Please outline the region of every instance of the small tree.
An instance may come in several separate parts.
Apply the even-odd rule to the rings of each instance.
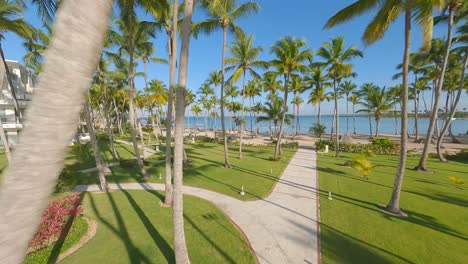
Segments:
[[[315,134],[321,140],[322,135],[325,134],[326,126],[321,124],[316,123],[313,127],[311,127],[309,131]]]
[[[356,156],[355,156],[351,162],[351,167],[357,171],[362,175],[363,179],[368,180],[369,175],[372,171],[374,167],[368,157],[372,155],[371,153],[364,153],[364,154]]]

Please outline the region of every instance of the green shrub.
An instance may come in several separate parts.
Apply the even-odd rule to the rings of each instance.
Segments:
[[[299,143],[296,141],[291,141],[293,142],[283,143],[282,146],[284,148],[290,148],[295,149],[299,147]]]
[[[350,143],[340,142],[339,146],[341,152],[355,153],[366,153],[370,152],[381,155],[381,154],[390,155],[395,155],[398,151],[398,147],[388,138],[375,138],[369,144],[355,143]],[[335,141],[329,140],[322,140],[320,141],[316,141],[315,145],[317,150],[321,151],[325,150],[325,145],[328,145],[330,151],[335,151],[336,147]]]

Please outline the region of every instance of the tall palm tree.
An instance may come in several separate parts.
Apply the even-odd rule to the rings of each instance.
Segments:
[[[184,140],[183,136],[184,130],[185,96],[187,82],[188,62],[189,46],[193,7],[193,0],[186,0],[184,10],[184,18],[181,35],[181,42],[180,60],[178,76],[178,87],[176,96],[175,127],[174,167],[173,204],[174,241],[174,247],[176,263],[190,263],[188,255],[185,239],[183,209],[183,198],[182,194],[183,176],[184,144]]]
[[[466,86],[466,75],[465,71],[468,66],[468,25],[464,23],[458,30],[459,36],[456,37],[456,42],[461,45],[454,49],[461,54],[463,54],[461,67],[460,71],[461,71],[456,97],[449,114],[446,118],[446,120],[437,141],[436,147],[438,156],[440,161],[446,162],[447,161],[440,151],[442,141],[449,127],[454,116],[461,97],[462,92]],[[464,9],[468,12],[468,4],[465,3]]]
[[[313,89],[310,95],[309,99],[309,103],[311,103],[314,105],[318,105],[317,119],[316,121],[319,126],[321,123],[321,102],[325,100],[329,101],[329,97],[325,90],[332,84],[328,82],[329,76],[325,73],[323,65],[311,64],[309,67],[309,74],[305,76],[305,81],[308,88],[306,89]]]
[[[173,118],[174,94],[175,76],[177,57],[177,38],[179,13],[179,5],[178,0],[174,0],[171,6],[170,0],[161,0],[165,3],[161,5],[146,5],[147,9],[156,20],[159,28],[164,28],[166,34],[168,58],[169,60],[169,83],[168,98],[166,116],[166,145],[165,152],[166,150],[165,171],[165,194],[164,205],[168,207],[172,206],[172,164],[171,159],[172,153],[171,149],[172,123]]]
[[[149,38],[154,37],[154,34],[156,26],[154,22],[140,21],[135,17],[134,10],[135,7],[133,1],[126,2],[121,0],[121,19],[116,21],[118,31],[111,31],[111,43],[117,45],[121,54],[126,54],[129,56],[128,71],[128,83],[129,87],[128,91],[129,101],[129,111],[130,131],[135,154],[140,173],[143,178],[147,178],[148,176],[144,166],[143,161],[140,155],[135,130],[139,122],[137,122],[137,113],[135,105],[136,92],[134,80],[135,78],[135,57],[137,54],[137,48],[147,42],[148,42]]]
[[[246,35],[243,33],[239,33],[236,40],[229,48],[232,57],[227,58],[225,59],[226,71],[234,71],[228,81],[237,82],[242,75],[242,89],[241,94],[242,98],[241,119],[239,145],[239,154],[238,158],[242,160],[242,151],[244,127],[244,104],[246,84],[246,75],[248,72],[252,78],[259,79],[260,75],[254,70],[257,68],[266,68],[269,66],[266,62],[258,60],[258,57],[263,50],[263,46],[254,47],[252,35]]]
[[[400,110],[401,108],[401,93],[402,87],[401,85],[397,85],[397,86],[390,87],[389,91],[390,95],[393,99],[393,113],[395,124],[395,135],[399,134],[398,133],[398,128],[397,109],[397,105],[400,104]]]
[[[160,113],[162,106],[167,104],[168,98],[168,90],[166,86],[162,81],[158,80],[153,80],[149,82],[149,86],[144,90],[148,95],[148,103],[149,107],[148,108],[151,119],[151,124],[153,129],[153,133],[158,139],[158,135],[156,129],[156,124],[162,137],[162,133]],[[156,111],[153,110],[156,108]],[[160,145],[159,138],[158,140]]]
[[[225,125],[224,108],[225,101],[224,97],[225,79],[225,52],[227,44],[227,32],[229,31],[238,34],[241,30],[236,23],[237,20],[246,16],[252,13],[257,13],[260,7],[254,2],[249,1],[238,6],[238,1],[234,0],[215,0],[217,1],[201,0],[202,3],[208,11],[210,17],[206,20],[193,24],[193,36],[196,38],[202,30],[205,34],[209,34],[218,29],[222,29],[223,33],[223,40],[221,62],[221,86],[220,95],[221,107],[220,105],[222,130],[224,143],[224,154],[225,158],[224,165],[225,168],[230,168],[231,166],[229,162],[228,149]]]
[[[351,95],[356,91],[357,85],[351,81],[349,80],[348,80],[344,82],[339,86],[339,92],[344,95],[345,95],[346,103],[346,113],[347,119],[346,117],[347,123],[346,130],[346,134],[349,134],[349,107],[350,95]]]
[[[448,13],[447,34],[447,38],[445,46],[445,50],[442,64],[440,74],[438,85],[435,91],[434,96],[434,101],[430,121],[427,132],[423,150],[419,163],[415,168],[415,170],[420,171],[428,171],[426,164],[428,158],[429,146],[434,128],[435,124],[437,121],[437,110],[439,106],[440,96],[444,84],[446,71],[453,39],[453,31],[454,19],[457,9],[461,6],[464,1],[460,0],[447,0],[445,9],[447,9]]]
[[[205,135],[207,136],[208,125],[207,124],[207,118],[209,114],[209,110],[207,108],[209,101],[209,96],[213,94],[214,94],[214,92],[213,88],[211,88],[210,84],[206,83],[204,83],[199,89],[197,93],[202,95],[202,96],[199,101],[204,108],[205,110],[204,118],[205,124]]]
[[[330,28],[336,25],[350,20],[367,12],[375,12],[375,8],[379,9],[366,28],[362,38],[367,45],[371,45],[383,37],[391,23],[397,19],[403,13],[405,17],[404,28],[405,38],[404,47],[403,66],[402,111],[401,141],[400,154],[400,159],[391,198],[386,208],[387,211],[398,214],[400,213],[400,195],[405,171],[407,144],[408,90],[408,70],[409,61],[412,18],[421,26],[423,34],[423,49],[427,49],[431,45],[433,22],[432,12],[434,5],[440,4],[440,1],[433,0],[427,1],[404,0],[366,1],[359,0],[339,11],[332,17],[327,22],[325,27]]]
[[[256,121],[257,116],[259,115],[263,108],[263,104],[260,102],[256,102],[258,103],[255,103],[251,109],[251,110],[254,114],[254,118]],[[258,135],[259,131],[259,127],[257,121],[256,123],[256,135]]]
[[[264,92],[268,92],[267,98],[270,100],[273,100],[277,94],[278,90],[282,90],[281,81],[277,80],[277,74],[272,72],[269,72],[265,74],[264,73],[261,83]]]
[[[299,125],[299,109],[300,105],[305,101],[299,96],[297,95],[295,96],[294,96],[291,102],[295,107],[296,113],[295,112],[296,126],[295,135],[299,134],[298,133]]]
[[[277,159],[280,154],[281,148],[281,140],[283,135],[284,123],[286,117],[287,111],[288,96],[290,83],[291,74],[298,72],[306,72],[307,67],[304,63],[312,60],[312,50],[306,47],[306,41],[303,39],[296,39],[293,37],[288,36],[280,39],[271,48],[271,53],[275,55],[275,58],[269,63],[284,76],[284,89],[283,110],[282,112],[283,116],[280,123],[280,128],[277,137],[274,158]]]
[[[352,69],[353,65],[346,63],[357,57],[363,57],[362,52],[353,46],[346,48],[344,46],[344,37],[338,37],[330,39],[330,42],[325,42],[317,52],[317,55],[321,57],[325,60],[325,65],[329,65],[328,74],[333,81],[334,97],[335,105],[334,103],[335,121],[335,125],[336,157],[340,157],[339,144],[339,118],[338,99],[339,95],[338,88],[343,78],[345,78],[353,75]]]
[[[199,130],[198,125],[198,118],[201,113],[202,113],[202,109],[198,106],[200,105],[193,105],[191,109],[191,110],[194,114],[195,116],[194,125],[196,130]]]
[[[55,187],[57,178],[63,166],[63,161],[67,147],[76,129],[76,123],[83,104],[85,91],[89,88],[91,78],[98,61],[112,8],[112,1],[106,0],[97,2],[93,0],[83,0],[81,1],[63,1],[61,9],[56,18],[56,25],[49,51],[46,55],[46,64],[40,78],[39,84],[34,99],[26,113],[28,124],[22,132],[20,143],[16,146],[12,161],[4,173],[0,193],[0,208],[2,212],[11,212],[0,217],[0,232],[2,236],[2,244],[0,248],[0,259],[5,263],[21,263],[26,253],[30,240],[37,228],[42,213],[48,202],[48,197]],[[70,52],[70,46],[75,48]]]
[[[305,88],[304,81],[302,77],[296,74],[294,75],[293,75],[291,79],[290,88],[291,92],[293,92],[293,98],[297,97],[300,93],[304,92]],[[295,126],[297,128],[298,120],[298,116],[296,115],[295,118],[295,122],[292,123],[292,132],[296,131],[294,134],[295,137],[297,134],[297,129],[295,131]],[[293,114],[296,114],[296,109],[296,105],[291,102],[293,108],[292,110]]]
[[[256,117],[256,122],[269,121],[273,122],[274,127],[274,131],[277,135],[279,133],[278,128],[279,123],[280,123],[284,116],[284,119],[286,124],[290,124],[294,117],[292,114],[289,114],[283,115],[284,113],[284,103],[282,99],[278,97],[275,97],[272,101],[266,102],[264,106],[262,112],[266,115]]]
[[[216,138],[217,124],[217,104],[218,100],[216,96],[216,89],[221,85],[222,81],[221,71],[214,71],[210,72],[209,76],[206,82],[214,86],[215,92],[215,96],[216,100],[214,102],[215,115],[214,122],[214,126],[215,136]]]
[[[360,100],[365,102],[368,101],[369,96],[375,88],[377,86],[373,83],[366,83],[362,85],[357,93],[360,99]],[[367,111],[369,123],[369,137],[372,137],[373,133],[371,118],[372,109],[368,108],[367,107]]]

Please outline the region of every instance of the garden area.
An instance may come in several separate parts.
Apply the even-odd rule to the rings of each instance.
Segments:
[[[322,259],[324,263],[466,263],[468,255],[468,191],[462,185],[458,186],[451,181],[452,177],[468,181],[466,170],[468,163],[467,159],[459,159],[445,164],[430,158],[428,166],[433,173],[419,173],[410,169],[417,165],[419,157],[408,157],[407,168],[401,195],[401,208],[410,215],[406,218],[395,217],[381,211],[378,205],[386,205],[390,198],[399,156],[381,155],[368,158],[374,167],[365,180],[362,174],[350,167],[344,166],[345,162],[351,160],[360,154],[341,153],[341,158],[336,158],[331,153],[318,155],[321,225],[320,226]],[[332,192],[332,200],[328,200],[328,192]]]

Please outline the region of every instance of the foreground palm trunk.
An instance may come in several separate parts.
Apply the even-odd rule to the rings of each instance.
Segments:
[[[84,95],[91,82],[90,78],[94,72],[102,49],[104,36],[107,29],[113,1],[109,0],[82,0],[80,1],[63,1],[58,12],[52,40],[45,58],[44,72],[40,76],[39,85],[32,102],[28,110],[25,128],[21,135],[20,141],[13,154],[13,158],[4,175],[0,191],[0,210],[3,214],[0,218],[0,258],[3,263],[21,263],[26,253],[29,242],[37,228],[41,214],[48,202],[48,197],[53,190],[58,176],[62,168],[66,149],[76,130],[78,117],[84,101]]]
[[[227,46],[227,25],[223,25],[223,37],[222,58],[222,79],[220,93],[221,94],[220,99],[221,100],[220,105],[221,117],[222,133],[224,145],[224,154],[225,158],[224,167],[227,168],[231,168],[231,166],[229,162],[228,147],[226,132],[225,123],[225,115],[224,111],[225,103],[224,91],[225,85],[225,67],[224,67],[226,44]],[[231,127],[232,129],[232,124]]]
[[[400,197],[405,171],[406,160],[407,154],[407,137],[408,115],[408,82],[409,60],[410,49],[411,39],[411,6],[407,6],[405,16],[405,46],[403,62],[403,89],[402,93],[401,122],[400,158],[391,197],[386,209],[388,211],[395,214],[400,214]]]
[[[182,193],[183,177],[183,172],[184,138],[183,139],[184,130],[185,95],[187,79],[188,63],[189,49],[190,31],[192,18],[193,4],[193,0],[185,0],[184,17],[182,33],[182,41],[180,57],[180,64],[178,78],[178,86],[176,98],[176,107],[175,116],[176,116],[175,129],[174,169],[173,210],[174,234],[174,243],[176,263],[184,264],[190,262],[188,255],[185,238],[183,210],[183,197]]]
[[[337,88],[339,85],[339,80],[337,84],[335,80],[334,83],[334,90],[335,94],[334,98],[335,102],[335,138],[336,142],[335,153],[335,157],[338,158],[340,157],[340,153],[339,136],[339,121],[338,102],[338,93]]]
[[[453,30],[453,26],[455,9],[454,7],[450,7],[449,11],[448,32],[446,49],[445,53],[442,67],[439,80],[438,86],[434,94],[434,102],[432,110],[431,117],[429,125],[424,144],[423,152],[420,159],[419,163],[415,170],[420,171],[429,171],[426,167],[426,163],[428,158],[429,146],[431,142],[433,132],[435,124],[437,121],[438,111],[440,96],[444,83],[445,74],[446,70],[452,42]]]
[[[242,92],[241,97],[242,95],[241,111],[240,130],[239,147],[239,151],[238,158],[241,159],[242,159],[242,148],[243,142],[244,124],[244,108],[245,90],[245,69],[243,72],[243,85]]]
[[[86,103],[84,107],[85,111],[86,124],[88,128],[88,130],[90,137],[91,142],[94,152],[96,167],[98,173],[98,177],[100,184],[101,191],[107,192],[108,190],[108,186],[105,178],[104,165],[105,167],[104,162],[101,157],[98,142],[95,131],[93,123],[91,118],[90,109],[89,103]]]
[[[275,148],[274,159],[277,159],[281,153],[281,139],[283,135],[284,123],[286,118],[287,110],[287,102],[289,89],[289,85],[290,73],[288,70],[285,80],[285,86],[283,106],[283,111],[281,119],[280,127],[279,132],[277,135],[277,140]]]
[[[173,106],[173,102],[174,84],[175,74],[177,59],[177,39],[178,5],[178,0],[174,0],[173,4],[172,21],[172,28],[170,34],[168,37],[169,59],[170,61],[169,84],[168,105],[167,109],[166,122],[166,154],[165,165],[166,169],[165,180],[165,198],[164,202],[165,206],[172,206],[173,200],[172,172],[171,152],[171,135],[173,112],[172,114]]]
[[[458,89],[456,98],[454,103],[452,106],[450,113],[447,117],[441,132],[438,138],[436,146],[437,150],[437,154],[440,161],[446,162],[447,160],[442,154],[440,150],[441,150],[441,144],[444,137],[447,131],[451,124],[452,119],[454,116],[462,94],[464,86],[465,80],[465,70],[468,65],[468,51],[465,53],[463,65],[461,71],[461,77]]]

